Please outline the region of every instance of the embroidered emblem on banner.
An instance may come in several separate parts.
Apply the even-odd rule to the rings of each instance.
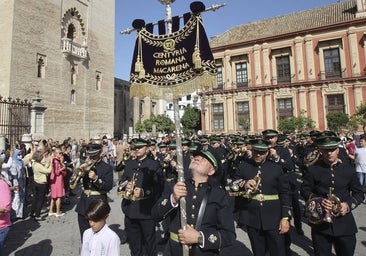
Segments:
[[[132,61],[130,77],[130,97],[149,97],[157,99],[177,99],[199,90],[207,91],[217,87],[217,80],[216,76],[217,70],[209,43],[203,24],[201,15],[191,13],[189,18],[181,29],[169,34],[156,35],[149,31],[143,26],[137,31],[137,35],[134,53]]]

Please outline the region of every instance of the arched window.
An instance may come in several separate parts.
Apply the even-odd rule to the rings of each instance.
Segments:
[[[73,65],[71,68],[71,83],[72,85],[76,85],[77,81],[77,65]]]
[[[72,41],[75,37],[76,33],[76,29],[74,25],[74,24],[71,23],[68,27],[67,38],[72,39]]]
[[[38,61],[37,65],[38,63],[38,65],[37,69],[38,67],[37,77],[40,78],[44,78],[45,76],[45,62],[43,58],[44,57],[39,57]]]
[[[97,71],[96,74],[96,90],[99,91],[101,90],[102,82],[102,76],[101,72]]]
[[[73,88],[71,91],[70,98],[70,102],[71,104],[75,104],[76,102],[76,92]]]

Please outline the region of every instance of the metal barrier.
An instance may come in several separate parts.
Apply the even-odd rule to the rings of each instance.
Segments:
[[[9,141],[9,145],[15,145],[16,141],[20,141],[23,134],[30,133],[31,127],[31,103],[26,100],[21,100],[18,98],[14,99],[10,97],[6,98],[0,97],[0,134],[5,136]]]

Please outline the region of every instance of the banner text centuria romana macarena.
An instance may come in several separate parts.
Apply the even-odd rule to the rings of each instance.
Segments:
[[[205,91],[217,87],[216,72],[216,68],[213,57],[206,34],[204,29],[200,12],[193,11],[184,15],[184,24],[183,28],[179,30],[179,17],[172,17],[173,31],[171,34],[166,34],[164,29],[158,22],[160,35],[154,35],[152,32],[153,27],[150,23],[145,26],[144,21],[138,22],[134,21],[134,26],[139,23],[135,48],[132,62],[130,80],[131,85],[130,92],[131,97],[144,97],[148,96],[157,99],[177,99],[192,93],[198,89]]]

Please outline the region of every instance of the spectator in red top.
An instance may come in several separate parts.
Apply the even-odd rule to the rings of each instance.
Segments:
[[[355,140],[352,137],[348,136],[347,139],[346,144],[346,148],[347,152],[351,159],[354,159],[356,148]]]
[[[62,152],[60,148],[58,147],[54,150],[54,154],[52,162],[52,171],[50,177],[50,183],[51,199],[49,211],[48,216],[53,216],[60,217],[64,215],[64,213],[61,213],[60,208],[61,210],[61,200],[65,195],[64,181],[64,177],[65,177],[67,172],[64,163],[64,157]],[[56,212],[54,212],[54,207],[56,207]]]

